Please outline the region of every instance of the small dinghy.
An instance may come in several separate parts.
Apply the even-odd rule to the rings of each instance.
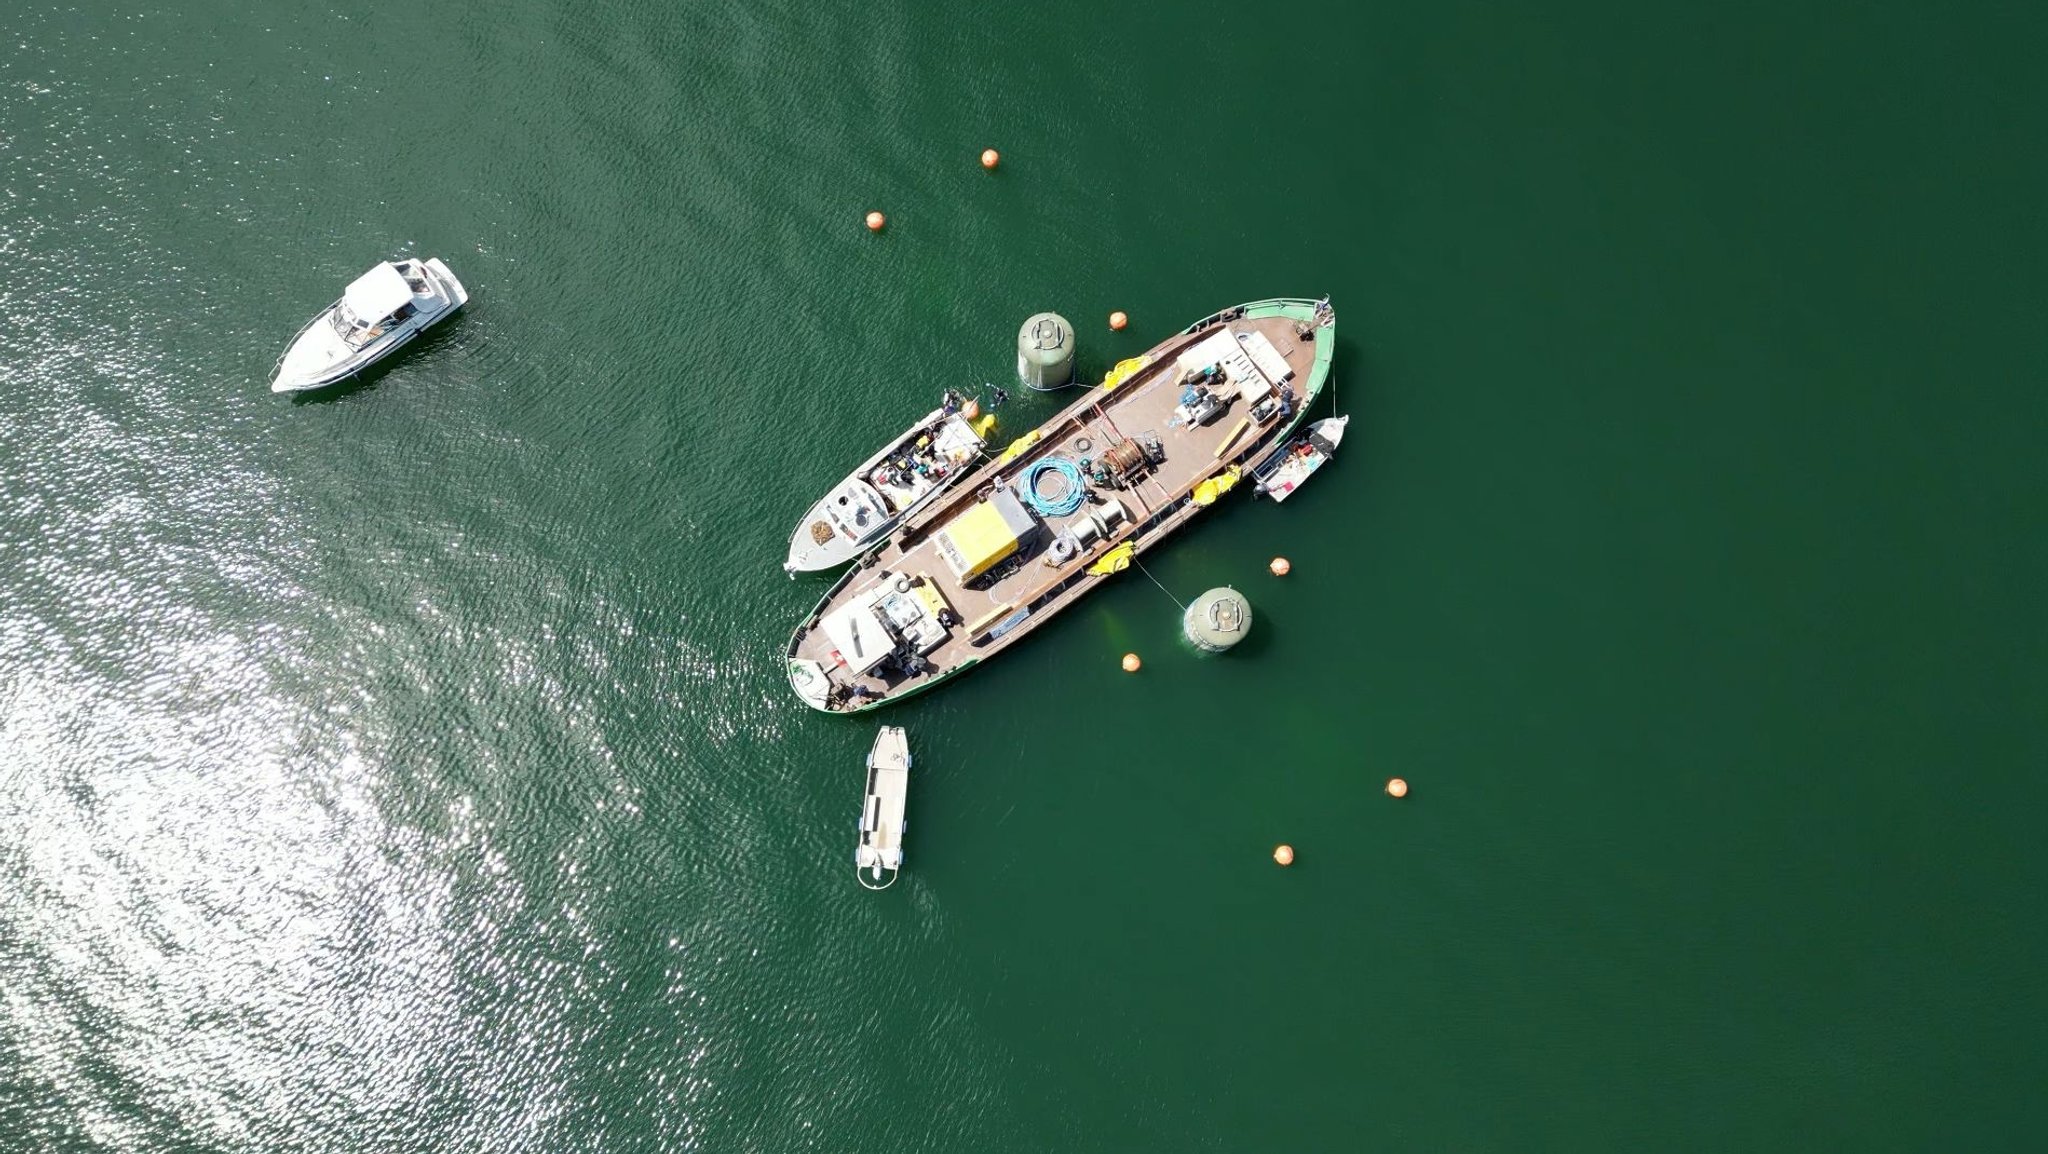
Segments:
[[[867,784],[859,822],[860,835],[856,853],[857,879],[866,889],[881,890],[894,883],[902,865],[908,775],[912,761],[903,727],[883,726],[867,759]]]
[[[969,472],[984,443],[973,422],[979,406],[970,402],[964,409],[950,392],[945,404],[919,420],[836,485],[807,512],[792,535],[784,568],[791,576],[843,566],[886,537],[893,528]]]
[[[1292,441],[1279,453],[1255,471],[1255,493],[1268,495],[1276,502],[1284,501],[1334,455],[1350,418],[1346,416],[1324,419],[1310,424],[1306,435]]]
[[[324,387],[351,377],[396,351],[431,325],[453,314],[469,299],[466,290],[440,259],[383,261],[348,285],[341,297],[302,328],[277,363],[271,387],[273,392],[295,392]]]

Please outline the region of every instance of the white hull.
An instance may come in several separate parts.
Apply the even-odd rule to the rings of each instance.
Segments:
[[[962,415],[933,410],[839,482],[805,514],[792,534],[784,569],[791,574],[827,570],[844,565],[885,539],[893,528],[970,472],[970,465],[983,443]],[[944,469],[943,476],[891,469],[891,462],[912,457],[929,469]],[[920,452],[917,442],[928,436],[930,444]],[[879,474],[897,474],[906,479],[900,481]]]
[[[404,318],[377,321],[363,333],[368,338],[358,345],[343,337],[336,327],[336,312],[345,308],[346,298],[336,301],[302,328],[276,366],[271,388],[274,393],[296,392],[325,387],[352,377],[397,351],[432,325],[455,313],[469,299],[465,288],[441,260],[433,257],[424,261],[400,261],[390,267],[410,275],[407,280],[415,282]]]
[[[907,781],[912,762],[905,731],[901,727],[883,726],[867,759],[867,782],[860,818],[860,836],[856,851],[857,879],[869,889],[881,889],[894,882],[903,860],[903,835],[906,828]]]
[[[1269,496],[1277,503],[1283,502],[1296,491],[1329,460],[1342,440],[1350,417],[1325,418],[1309,425],[1306,435],[1292,442],[1256,475],[1255,492]]]

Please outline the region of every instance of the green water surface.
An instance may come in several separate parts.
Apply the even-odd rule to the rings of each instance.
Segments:
[[[1293,6],[499,0],[485,5],[17,3],[0,24],[0,1151],[2034,1150],[2044,1123],[2044,653],[2044,24],[2040,9],[1899,4]],[[1172,596],[1233,583],[1258,614],[1243,651],[1200,660],[1176,640],[1177,607],[1137,571],[957,683],[860,722],[813,715],[784,684],[779,647],[824,586],[777,569],[800,510],[943,390],[1010,379],[1016,325],[1041,308],[1073,318],[1089,375],[1214,309],[1261,296],[1326,294],[1341,315],[1334,400],[1353,419],[1340,458],[1282,508],[1235,498],[1147,560]],[[442,255],[474,293],[468,309],[366,382],[297,402],[264,387],[289,334],[374,260]],[[850,876],[861,765],[876,720],[909,727],[916,755],[906,876],[877,896]],[[1062,403],[1015,389],[1002,427],[1021,433]]]

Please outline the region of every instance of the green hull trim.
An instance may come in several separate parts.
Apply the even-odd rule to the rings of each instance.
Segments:
[[[1267,450],[1254,461],[1247,461],[1244,468],[1248,472],[1285,446],[1305,420],[1327,383],[1334,360],[1336,325],[1333,315],[1320,327],[1314,362],[1304,386],[1304,397],[1286,428],[1275,437]],[[1278,316],[1310,324],[1315,324],[1318,301],[1307,298],[1271,298],[1238,306],[1247,319]],[[1185,330],[1190,332],[1213,322],[1216,317],[1209,317]]]
[[[970,659],[953,669],[922,683],[882,699],[870,702],[852,710],[834,711],[848,715],[861,714],[889,706],[931,690],[978,665],[982,659],[977,657]]]
[[[836,716],[852,716],[883,708],[932,689],[978,665],[981,659],[973,658],[938,676],[889,696],[852,708],[834,709],[815,703],[798,691],[798,698],[815,711]],[[793,675],[790,680],[792,689],[797,689]]]

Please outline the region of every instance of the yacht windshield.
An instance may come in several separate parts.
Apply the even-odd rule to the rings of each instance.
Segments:
[[[330,321],[333,328],[346,344],[353,348],[359,348],[382,334],[382,326],[363,321],[349,307],[344,300],[335,306]]]

